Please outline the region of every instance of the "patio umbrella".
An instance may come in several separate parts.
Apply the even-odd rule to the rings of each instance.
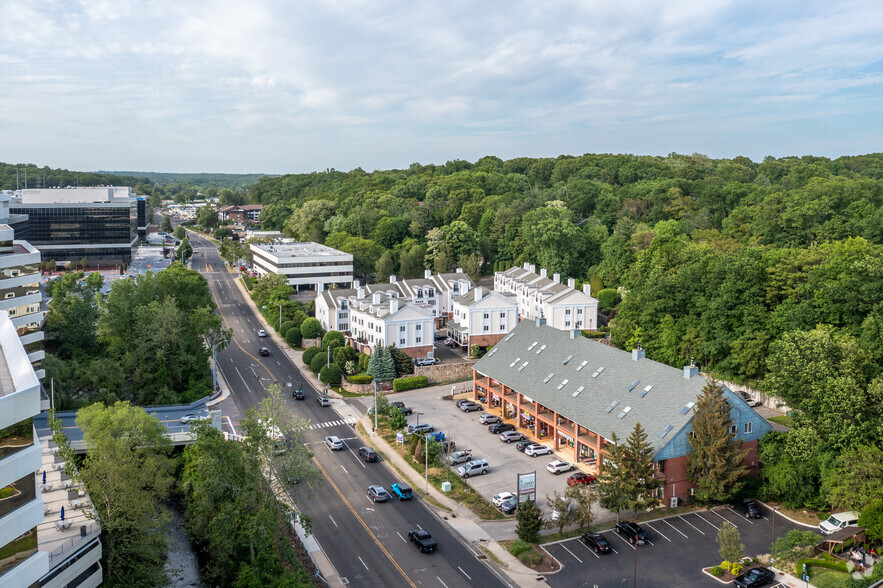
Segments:
[[[42,478],[42,484],[46,484],[46,473],[44,470]]]
[[[64,513],[64,507],[62,506],[60,511],[60,515],[61,521],[64,521],[65,516]]]

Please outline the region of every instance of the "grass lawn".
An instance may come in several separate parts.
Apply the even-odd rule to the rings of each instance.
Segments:
[[[848,574],[823,568],[813,567],[809,567],[810,582],[818,588],[840,588],[844,587],[846,582],[851,576]]]
[[[780,416],[772,417],[766,420],[791,428],[794,427],[796,423],[792,417],[785,415]]]

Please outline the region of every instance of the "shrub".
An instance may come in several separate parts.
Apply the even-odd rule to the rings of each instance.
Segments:
[[[323,336],[322,343],[324,347],[332,346],[335,342],[339,345],[345,345],[345,340],[344,336],[341,332],[337,331],[329,331]]]
[[[730,569],[730,562],[725,560],[726,561],[721,562],[720,567],[725,571],[729,571]]]
[[[255,280],[249,276],[248,275],[244,275],[240,278],[248,291],[251,291],[253,288]]]
[[[428,384],[428,378],[425,376],[416,376],[412,377],[399,378],[393,381],[393,388],[396,392],[414,389],[427,386]]]
[[[715,566],[710,569],[710,573],[714,576],[719,577],[723,575],[724,573],[723,569],[719,566]]]
[[[329,385],[338,385],[341,380],[341,370],[337,365],[332,363],[333,364],[321,368],[319,372],[319,378],[322,383]]]
[[[344,369],[348,362],[357,360],[358,356],[358,352],[351,347],[344,345],[340,345],[332,349],[332,360],[340,367]],[[337,341],[332,341],[332,343],[337,343]]]
[[[328,360],[325,353],[319,353],[314,356],[310,363],[310,368],[314,373],[318,374],[321,369],[326,366]]]
[[[525,552],[530,551],[531,547],[528,543],[520,539],[516,539],[512,544],[509,549],[510,553],[514,556],[518,556]]]
[[[303,338],[302,335],[301,330],[297,327],[292,326],[284,332],[284,337],[287,343],[292,346],[300,346]]]
[[[607,335],[605,332],[598,330],[594,331],[586,330],[582,330],[582,335],[587,338],[603,338]]]
[[[359,353],[358,362],[360,370],[367,370],[370,360],[370,355],[365,354],[363,353]]]
[[[291,328],[296,326],[293,321],[287,320],[285,320],[282,324],[280,328],[280,332],[284,334],[285,333]]]
[[[529,551],[525,552],[518,556],[519,560],[526,565],[531,566],[535,566],[539,564],[542,560],[542,555],[538,551],[534,549],[530,549]]]
[[[356,374],[358,375],[353,375],[348,377],[349,381],[354,384],[364,384],[371,383],[373,380],[372,376],[368,375]]]
[[[804,563],[808,567],[815,567],[828,569],[839,572],[848,573],[847,562],[839,561],[830,561],[821,559],[805,558],[798,560],[795,564],[796,576],[801,577]]]
[[[318,337],[322,331],[320,323],[317,319],[311,317],[304,320],[300,327],[304,338],[310,339]]]
[[[0,489],[0,499],[4,499],[13,496],[16,490],[11,486],[7,486]]]
[[[322,349],[316,346],[309,347],[303,352],[302,359],[306,365],[311,365],[311,361],[318,353],[322,351]]]
[[[730,567],[730,573],[735,576],[741,575],[742,571],[742,567],[740,564],[733,562]]]
[[[616,304],[617,294],[617,290],[612,288],[606,288],[608,289],[603,289],[596,295],[601,312],[605,312],[613,308]]]

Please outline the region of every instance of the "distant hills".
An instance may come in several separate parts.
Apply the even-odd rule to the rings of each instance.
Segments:
[[[166,185],[175,183],[206,188],[227,188],[235,190],[248,188],[261,178],[274,175],[260,173],[252,174],[199,173],[174,173],[130,171],[103,171],[98,173],[113,174],[119,176],[145,178],[157,185]]]

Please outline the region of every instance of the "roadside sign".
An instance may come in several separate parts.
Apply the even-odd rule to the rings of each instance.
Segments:
[[[404,443],[404,439],[402,431],[398,431],[396,434],[396,440],[397,444],[403,445]]]
[[[536,472],[532,472],[530,473],[518,474],[517,483],[518,502],[521,503],[528,499],[536,502]]]

